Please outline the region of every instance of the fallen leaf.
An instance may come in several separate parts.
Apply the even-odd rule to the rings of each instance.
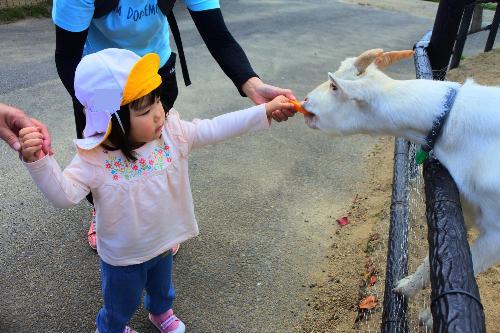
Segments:
[[[374,308],[377,304],[377,300],[375,296],[371,295],[362,299],[359,303],[358,307],[361,309],[369,310]]]
[[[371,275],[373,276],[370,276],[369,282],[369,286],[373,286],[377,281],[377,277],[375,275]]]
[[[376,273],[375,267],[373,263],[374,262],[369,261],[365,266],[367,270],[367,273],[370,275],[374,275],[375,271]]]
[[[349,222],[349,221],[347,217],[345,217],[347,216],[343,217],[337,220],[337,222],[340,226],[344,226],[350,223]]]

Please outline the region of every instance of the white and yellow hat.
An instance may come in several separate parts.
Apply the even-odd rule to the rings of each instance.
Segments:
[[[93,149],[104,141],[111,131],[111,118],[122,106],[148,94],[161,85],[161,78],[158,72],[160,64],[160,57],[153,52],[140,57],[133,52],[125,49],[109,48],[83,57],[76,69],[74,82],[75,96],[85,108],[86,124],[83,134],[84,138],[74,141],[79,148],[87,150]],[[121,126],[121,121],[117,113],[116,116]]]

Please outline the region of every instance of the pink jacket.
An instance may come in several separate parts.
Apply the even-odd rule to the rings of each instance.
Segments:
[[[198,232],[188,174],[188,155],[191,149],[213,144],[248,132],[269,128],[270,124],[267,118],[264,104],[247,109],[225,114],[209,120],[195,120],[191,122],[180,120],[178,112],[171,108],[166,120],[162,137],[135,150],[137,158],[137,162],[128,162],[121,151],[107,151],[100,147],[87,151],[78,149],[75,157],[62,173],[57,161],[51,156],[47,156],[35,162],[25,164],[35,182],[48,200],[57,208],[68,208],[80,202],[88,193],[92,191],[96,213],[97,249],[102,260],[111,265],[122,266],[142,263],[166,251],[174,245],[196,236]]]

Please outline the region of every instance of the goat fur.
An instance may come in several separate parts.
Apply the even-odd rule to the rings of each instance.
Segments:
[[[303,104],[304,108],[314,115],[305,117],[306,124],[312,128],[321,130],[331,135],[340,136],[361,133],[373,135],[388,135],[405,138],[417,144],[423,144],[434,122],[443,111],[444,98],[451,87],[458,90],[455,102],[441,133],[434,147],[434,154],[448,170],[456,183],[460,193],[467,227],[476,226],[480,234],[476,241],[470,246],[475,275],[500,262],[500,87],[491,87],[479,85],[469,78],[463,85],[454,82],[425,80],[396,80],[387,76],[373,62],[360,74],[355,65],[357,58],[346,58],[335,73],[328,73],[329,80],[310,92]],[[396,292],[412,297],[429,282],[429,262],[427,257],[413,274],[399,281],[394,288]],[[428,309],[421,316],[421,321],[432,327],[432,318]]]

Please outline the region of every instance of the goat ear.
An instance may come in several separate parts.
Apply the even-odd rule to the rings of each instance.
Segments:
[[[335,84],[336,83],[336,79],[334,78],[334,74],[330,72],[328,72],[328,77],[330,81],[330,82]]]
[[[335,79],[329,74],[330,79],[337,87],[342,94],[348,99],[354,100],[359,103],[365,104],[368,103],[372,95],[371,90],[369,86],[365,80],[361,79],[357,80],[353,80]]]

